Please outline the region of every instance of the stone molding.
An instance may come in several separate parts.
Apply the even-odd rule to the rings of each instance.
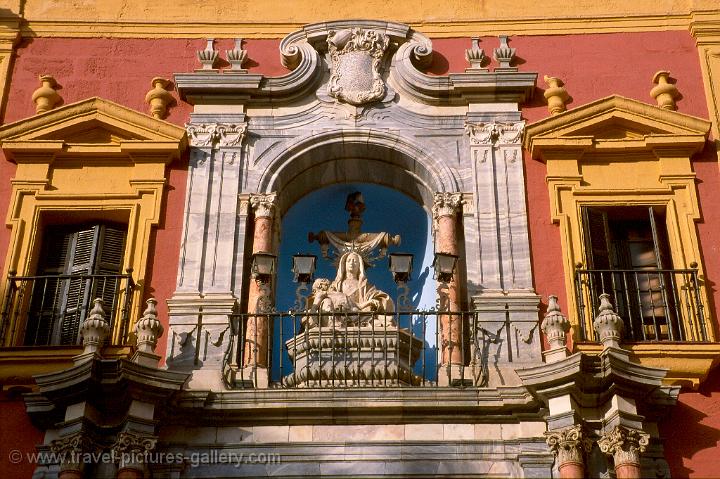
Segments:
[[[551,451],[556,457],[559,465],[571,462],[584,464],[584,455],[592,450],[592,441],[587,438],[582,426],[578,424],[564,429],[545,432],[546,442]]]
[[[192,123],[185,126],[191,146],[200,147],[220,148],[241,146],[247,130],[247,124],[243,123]]]
[[[615,467],[627,464],[640,464],[640,455],[646,450],[650,438],[649,434],[640,430],[628,428],[619,424],[611,431],[602,436],[598,441],[598,445],[603,453],[613,456]]]

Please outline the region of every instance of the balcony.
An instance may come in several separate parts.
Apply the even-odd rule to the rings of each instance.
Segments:
[[[258,384],[258,371],[269,368],[269,388],[278,388],[429,387],[451,386],[460,387],[482,387],[487,383],[488,370],[485,342],[496,340],[483,326],[476,312],[409,311],[389,314],[351,313],[294,313],[236,314],[231,316],[232,338],[225,365],[231,372],[233,388],[243,388]]]
[[[575,273],[575,292],[580,318],[580,341],[598,341],[592,323],[600,304],[599,296],[604,293],[611,294],[617,313],[625,320],[625,338],[627,342],[709,342],[709,336],[697,269],[674,269],[596,270],[577,269]]]
[[[11,347],[20,346],[67,346],[71,347],[79,344],[79,328],[92,307],[93,298],[103,298],[106,317],[113,331],[109,345],[122,346],[127,344],[130,313],[132,305],[132,294],[135,284],[129,270],[127,274],[88,274],[33,276],[9,276],[6,296],[3,304],[0,328],[0,344]]]

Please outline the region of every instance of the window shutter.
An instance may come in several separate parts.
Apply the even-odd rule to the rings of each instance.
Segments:
[[[90,292],[91,280],[88,276],[94,273],[94,266],[99,240],[100,226],[96,225],[88,229],[71,233],[72,238],[67,265],[66,273],[72,276],[66,283],[65,301],[62,308],[59,344],[76,344],[78,340],[79,327],[86,314],[90,299]]]
[[[124,230],[119,229],[108,226],[102,226],[100,232],[100,239],[95,270],[95,274],[109,274],[116,275],[122,272],[123,259],[126,234]],[[107,318],[111,326],[113,325],[117,311],[119,298],[120,279],[116,277],[112,278],[99,278],[94,282],[91,300],[98,297],[102,298],[104,302],[104,307],[108,315]]]
[[[610,247],[608,222],[607,213],[598,209],[587,207],[582,207],[583,231],[585,246],[586,260],[588,269],[611,269],[610,256]]]
[[[79,327],[89,311],[93,299],[99,297],[103,298],[108,321],[112,324],[117,303],[120,284],[119,278],[91,278],[91,275],[116,275],[121,273],[126,234],[126,230],[105,224],[80,227],[49,227],[43,238],[43,247],[38,272],[39,276],[66,275],[70,278],[51,278],[35,281],[25,338],[25,345],[76,344],[79,339]]]

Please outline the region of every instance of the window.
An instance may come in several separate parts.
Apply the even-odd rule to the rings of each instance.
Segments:
[[[705,336],[702,332],[683,327],[681,306],[685,303],[694,307],[688,313],[699,310],[697,271],[673,268],[668,242],[664,208],[656,206],[612,207],[581,207],[587,269],[578,269],[576,273],[577,294],[580,301],[588,301],[592,306],[589,311],[597,311],[600,294],[607,293],[611,295],[618,313],[625,321],[625,336],[632,341],[686,340],[689,336]],[[693,318],[687,325],[698,324],[697,318]]]
[[[95,298],[102,298],[108,319],[112,325],[118,314],[123,277],[121,273],[127,227],[107,224],[69,226],[49,226],[43,236],[37,276],[28,279],[31,294],[24,345],[75,345],[79,339],[79,329]]]

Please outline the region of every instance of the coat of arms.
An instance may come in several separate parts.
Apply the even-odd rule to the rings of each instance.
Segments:
[[[385,94],[385,84],[381,76],[381,63],[390,40],[388,35],[372,30],[356,28],[342,30],[335,32],[330,32],[327,39],[332,66],[331,75],[327,89],[328,94],[332,97],[356,106],[382,99]]]

